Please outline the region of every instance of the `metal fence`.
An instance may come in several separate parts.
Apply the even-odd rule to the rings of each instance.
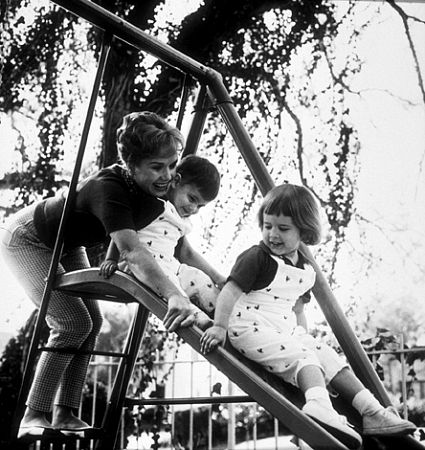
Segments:
[[[201,448],[210,450],[222,448],[248,450],[261,448],[258,432],[258,416],[265,411],[255,403],[246,404],[245,413],[245,424],[236,418],[241,415],[241,405],[230,404],[224,405],[200,405],[196,404],[178,405],[171,405],[165,409],[163,421],[161,431],[153,427],[149,430],[139,428],[140,413],[123,410],[120,436],[117,449],[143,450],[153,448],[183,449],[194,450]],[[165,387],[164,395],[168,398],[183,397],[196,397],[212,395],[238,395],[243,394],[237,386],[228,380],[202,357],[187,346],[185,357],[175,360],[155,360],[153,372],[161,372],[166,367],[170,375]],[[407,419],[409,399],[413,396],[417,402],[425,398],[425,366],[413,377],[407,373],[409,368],[406,359],[409,354],[425,352],[425,346],[411,349],[404,348],[403,338],[400,338],[399,348],[367,352],[375,366],[378,361],[383,369],[385,387],[401,407],[402,415]],[[97,387],[101,378],[106,387],[106,396],[109,396],[117,363],[110,359],[106,361],[96,357],[90,364],[90,375],[93,385]],[[282,437],[277,419],[270,419],[273,424],[267,443],[269,449],[291,448],[290,439],[297,443],[297,437]],[[213,422],[218,414],[227,421],[227,444],[213,447]],[[201,444],[199,436],[200,432],[195,423],[195,415],[201,408],[207,415],[207,432]],[[176,419],[180,413],[185,415],[184,425],[187,438],[180,443],[177,438]],[[95,424],[98,389],[94,387],[90,401],[91,419]],[[236,429],[245,427],[246,431],[245,443],[237,445],[236,440]],[[129,421],[134,421],[133,433],[129,433],[128,428]],[[161,378],[157,373],[153,380]]]

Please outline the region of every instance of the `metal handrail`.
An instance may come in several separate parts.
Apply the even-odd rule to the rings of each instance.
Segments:
[[[183,72],[191,75],[201,81],[212,69],[200,63],[192,58],[151,36],[123,19],[120,18],[104,8],[88,0],[50,0],[54,3],[60,6],[74,14],[88,21],[97,27],[112,34],[116,37],[141,50],[154,56],[168,65]]]

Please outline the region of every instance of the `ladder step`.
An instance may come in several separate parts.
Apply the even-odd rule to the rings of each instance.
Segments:
[[[56,353],[62,353],[82,355],[95,355],[108,356],[126,358],[129,356],[125,353],[121,352],[115,352],[101,351],[93,350],[91,351],[72,348],[68,348],[64,347],[60,348],[44,347],[40,347],[38,351],[46,351]]]
[[[72,444],[78,441],[80,442],[80,447],[82,441],[89,441],[101,438],[104,434],[102,429],[98,428],[89,428],[91,429],[77,432],[67,432],[53,429],[49,430],[49,429],[44,430],[43,435],[28,434],[23,436],[18,439],[19,446],[27,445],[39,442],[43,444]]]

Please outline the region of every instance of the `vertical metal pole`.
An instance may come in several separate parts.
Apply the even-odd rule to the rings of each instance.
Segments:
[[[389,384],[391,388],[391,389],[394,393],[394,388],[393,369],[393,360],[389,360],[388,365]],[[375,355],[373,360],[375,365],[376,358]]]
[[[92,405],[91,424],[94,428],[95,424],[96,412],[97,397],[98,375],[98,370],[99,366],[97,361],[97,357],[95,357],[94,371],[93,382],[93,392]],[[94,450],[94,443],[92,440],[90,443],[90,450]]]
[[[172,363],[172,382],[171,397],[173,398],[175,397],[176,379],[175,373],[176,371],[176,364],[175,359]],[[175,404],[171,405],[171,434],[174,439],[175,437]]]
[[[137,309],[130,328],[124,348],[124,352],[127,356],[121,359],[115,377],[114,383],[102,423],[102,428],[104,433],[101,439],[97,442],[96,449],[100,450],[113,450],[116,442],[120,424],[121,416],[121,412],[124,405],[127,389],[137,357],[139,348],[145,332],[149,314],[149,310],[141,304],[137,304]]]
[[[254,411],[253,430],[253,446],[254,450],[256,450],[257,446],[257,427],[258,409],[258,403],[255,403],[254,407]]]
[[[235,436],[235,423],[236,425],[235,416],[235,407],[234,403],[230,403],[227,405],[228,409],[228,414],[229,416],[227,429],[228,435],[228,442],[227,446],[229,450],[235,448],[236,441]],[[234,395],[234,388],[233,383],[229,378],[228,383],[228,395],[230,396]]]
[[[120,448],[123,449],[125,448],[124,443],[125,425],[125,409],[127,408],[122,408],[121,411],[121,415],[120,426],[121,430],[120,437]]]
[[[111,355],[108,359],[109,363],[107,374],[108,383],[107,394],[107,398],[109,398],[111,394],[112,386],[112,374],[114,363],[113,358]]]
[[[194,408],[193,403],[190,404],[189,425],[189,440],[188,444],[189,450],[193,450],[193,445],[194,441],[193,437],[194,433]],[[191,399],[193,397],[194,379],[194,359],[195,353],[193,349],[191,349],[192,357],[191,355],[190,368],[190,395]]]
[[[279,442],[279,423],[277,419],[275,417],[274,419],[274,430],[275,446],[275,450],[279,450],[278,444]]]
[[[211,404],[209,405],[208,406],[208,445],[207,450],[211,450],[212,448],[212,404]],[[209,395],[212,395],[212,366],[213,365],[209,364],[209,390],[208,388]]]
[[[191,123],[186,141],[186,145],[182,155],[183,157],[191,154],[195,154],[197,150],[202,133],[204,128],[207,115],[208,111],[209,99],[207,94],[207,90],[205,85],[201,85],[197,97],[195,104],[195,110],[193,118]]]
[[[185,74],[183,83],[183,87],[179,106],[178,116],[176,124],[176,126],[180,131],[182,124],[183,120],[189,93],[190,78],[189,75]]]
[[[407,379],[406,360],[404,350],[404,334],[400,332],[400,348],[401,354],[400,352],[401,372],[401,388],[403,408],[403,416],[406,420],[408,418],[407,399]]]
[[[63,248],[64,232],[64,226],[70,214],[76,195],[76,191],[91,122],[93,117],[95,107],[112,39],[111,35],[105,33],[103,39],[101,52],[96,75],[86,116],[76,160],[67,198],[65,202],[53,251],[52,258],[44,291],[42,298],[34,331],[24,371],[22,383],[18,397],[16,410],[12,427],[12,440],[16,437],[19,425],[24,412],[24,404],[29,392],[33,369],[35,364],[42,327],[47,311],[52,290]]]

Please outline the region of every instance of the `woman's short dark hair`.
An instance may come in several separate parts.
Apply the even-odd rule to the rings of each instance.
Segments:
[[[220,183],[220,175],[216,167],[208,159],[194,155],[190,155],[185,157],[184,157],[178,165],[176,171],[181,175],[181,184],[192,184],[196,186],[204,199],[207,201],[212,201],[218,194]]]
[[[264,214],[275,215],[282,215],[291,217],[294,224],[300,231],[301,240],[306,244],[313,245],[320,242],[321,234],[321,230],[320,217],[318,205],[311,191],[305,187],[287,183],[271,189],[266,195],[258,212],[258,219],[260,228],[263,229]]]
[[[154,156],[162,147],[174,147],[178,152],[184,147],[184,139],[180,131],[176,128],[168,124],[163,118],[152,112],[144,111],[142,112],[134,112],[124,116],[122,124],[117,131],[117,145],[120,156],[129,169],[133,169],[144,159]]]

